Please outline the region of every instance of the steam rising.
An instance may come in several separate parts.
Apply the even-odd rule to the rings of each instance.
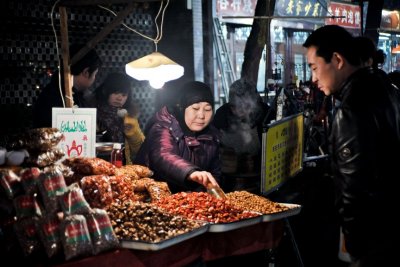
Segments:
[[[232,147],[238,154],[246,153],[253,155],[259,153],[260,146],[260,142],[258,137],[256,124],[263,112],[261,105],[261,100],[259,95],[252,84],[242,80],[238,80],[231,85],[229,93],[229,101],[232,113],[236,116],[231,116],[228,120],[229,127],[221,131],[222,135],[221,140],[224,145],[228,147]]]

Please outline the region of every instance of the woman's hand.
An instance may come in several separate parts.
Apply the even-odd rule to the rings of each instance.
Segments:
[[[189,175],[188,179],[189,179],[202,185],[207,188],[207,185],[211,183],[211,184],[215,186],[219,186],[217,182],[210,172],[203,171],[195,171]]]

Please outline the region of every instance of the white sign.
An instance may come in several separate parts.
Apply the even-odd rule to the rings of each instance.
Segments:
[[[58,128],[64,136],[57,146],[64,150],[66,157],[75,157],[79,156],[84,157],[95,157],[96,127],[96,108],[52,108],[52,127]]]

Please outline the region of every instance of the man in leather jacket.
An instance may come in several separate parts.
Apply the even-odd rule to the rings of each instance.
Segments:
[[[340,105],[333,120],[330,136],[332,170],[336,189],[336,199],[347,250],[351,256],[354,266],[394,266],[390,263],[399,262],[396,254],[400,249],[400,228],[392,216],[398,209],[399,199],[398,195],[400,182],[398,170],[400,161],[398,155],[400,148],[400,94],[397,88],[392,85],[385,72],[374,68],[361,66],[354,39],[345,29],[335,25],[328,25],[318,29],[311,34],[303,45],[307,50],[307,60],[312,72],[312,81],[327,95],[332,95],[340,101]]]

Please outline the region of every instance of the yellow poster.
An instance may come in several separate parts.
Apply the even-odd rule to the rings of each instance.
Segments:
[[[302,169],[303,155],[303,114],[301,113],[283,119],[269,125],[267,132],[263,133],[262,177],[261,186],[262,184],[261,192],[265,194],[276,188],[283,183],[286,179],[295,175]]]

